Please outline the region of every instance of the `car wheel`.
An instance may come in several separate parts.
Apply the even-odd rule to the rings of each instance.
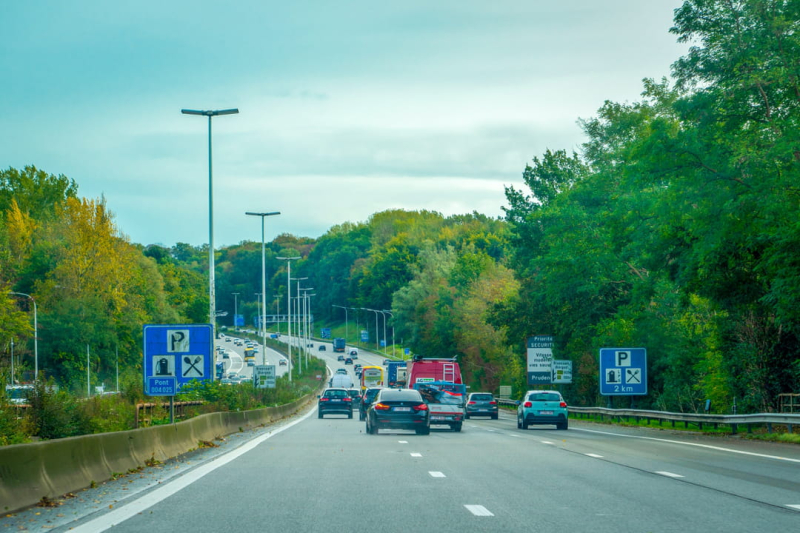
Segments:
[[[521,421],[518,415],[517,420],[517,428],[519,429],[523,428],[522,427]]]
[[[528,425],[529,425],[523,418],[522,422],[521,429],[526,430],[528,429]]]
[[[568,420],[567,420],[562,423],[558,425],[558,429],[563,430],[568,430],[568,424],[569,426]]]
[[[416,428],[416,430],[415,430],[417,435],[429,435],[430,433],[430,427],[428,426],[426,427],[420,428]]]
[[[454,424],[451,426],[454,432],[461,432],[462,428],[462,423],[456,423],[458,424]]]
[[[318,412],[318,418],[321,419],[323,418],[323,414],[322,412]]]
[[[465,419],[470,419],[470,415],[466,414],[465,415]]]
[[[497,420],[498,418],[498,414],[494,414],[490,417],[494,420]]]
[[[351,411],[348,415],[348,419],[352,419],[353,418],[353,414]]]

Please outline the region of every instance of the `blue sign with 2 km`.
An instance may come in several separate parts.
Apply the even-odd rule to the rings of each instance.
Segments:
[[[144,350],[143,373],[145,393],[151,396],[173,396],[181,386],[194,380],[213,380],[213,330],[211,324],[182,324],[178,325],[144,325]]]
[[[605,348],[600,350],[600,394],[610,396],[636,396],[647,395],[647,372],[646,349],[642,348]]]

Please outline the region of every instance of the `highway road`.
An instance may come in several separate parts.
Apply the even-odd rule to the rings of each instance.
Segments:
[[[363,421],[335,416],[318,419],[313,409],[275,426],[232,437],[218,449],[196,451],[188,459],[105,484],[68,501],[62,508],[0,520],[0,527],[24,525],[30,530],[47,523],[46,531],[98,532],[111,528],[116,532],[189,531],[285,532],[422,531],[583,532],[800,531],[800,447],[732,438],[717,438],[666,430],[627,428],[573,421],[568,432],[546,427],[518,431],[512,412],[502,412],[499,420],[470,419],[461,434],[435,428],[429,437],[402,431],[384,431],[374,436],[366,435]]]

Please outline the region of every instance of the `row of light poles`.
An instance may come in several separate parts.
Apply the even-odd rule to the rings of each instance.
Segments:
[[[393,318],[392,312],[387,310],[379,310],[368,308],[355,308],[338,305],[332,305],[332,307],[340,308],[345,311],[346,327],[345,339],[349,338],[349,329],[348,310],[359,311],[359,310],[371,312],[374,312],[376,317],[376,350],[380,352],[380,337],[378,331],[379,324],[378,317],[379,312],[383,317],[383,338],[385,342],[387,338],[386,333],[386,313]],[[392,344],[393,350],[392,355],[395,356],[395,345],[394,324],[392,327]]]

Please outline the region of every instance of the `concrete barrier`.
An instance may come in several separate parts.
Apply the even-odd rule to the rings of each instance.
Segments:
[[[0,512],[11,512],[36,504],[44,498],[53,499],[110,479],[114,473],[124,473],[145,465],[152,460],[165,461],[197,448],[200,441],[211,441],[222,436],[270,423],[295,413],[317,398],[315,392],[287,405],[241,412],[222,412],[206,414],[179,423],[118,432],[80,436],[41,442],[0,447]]]

